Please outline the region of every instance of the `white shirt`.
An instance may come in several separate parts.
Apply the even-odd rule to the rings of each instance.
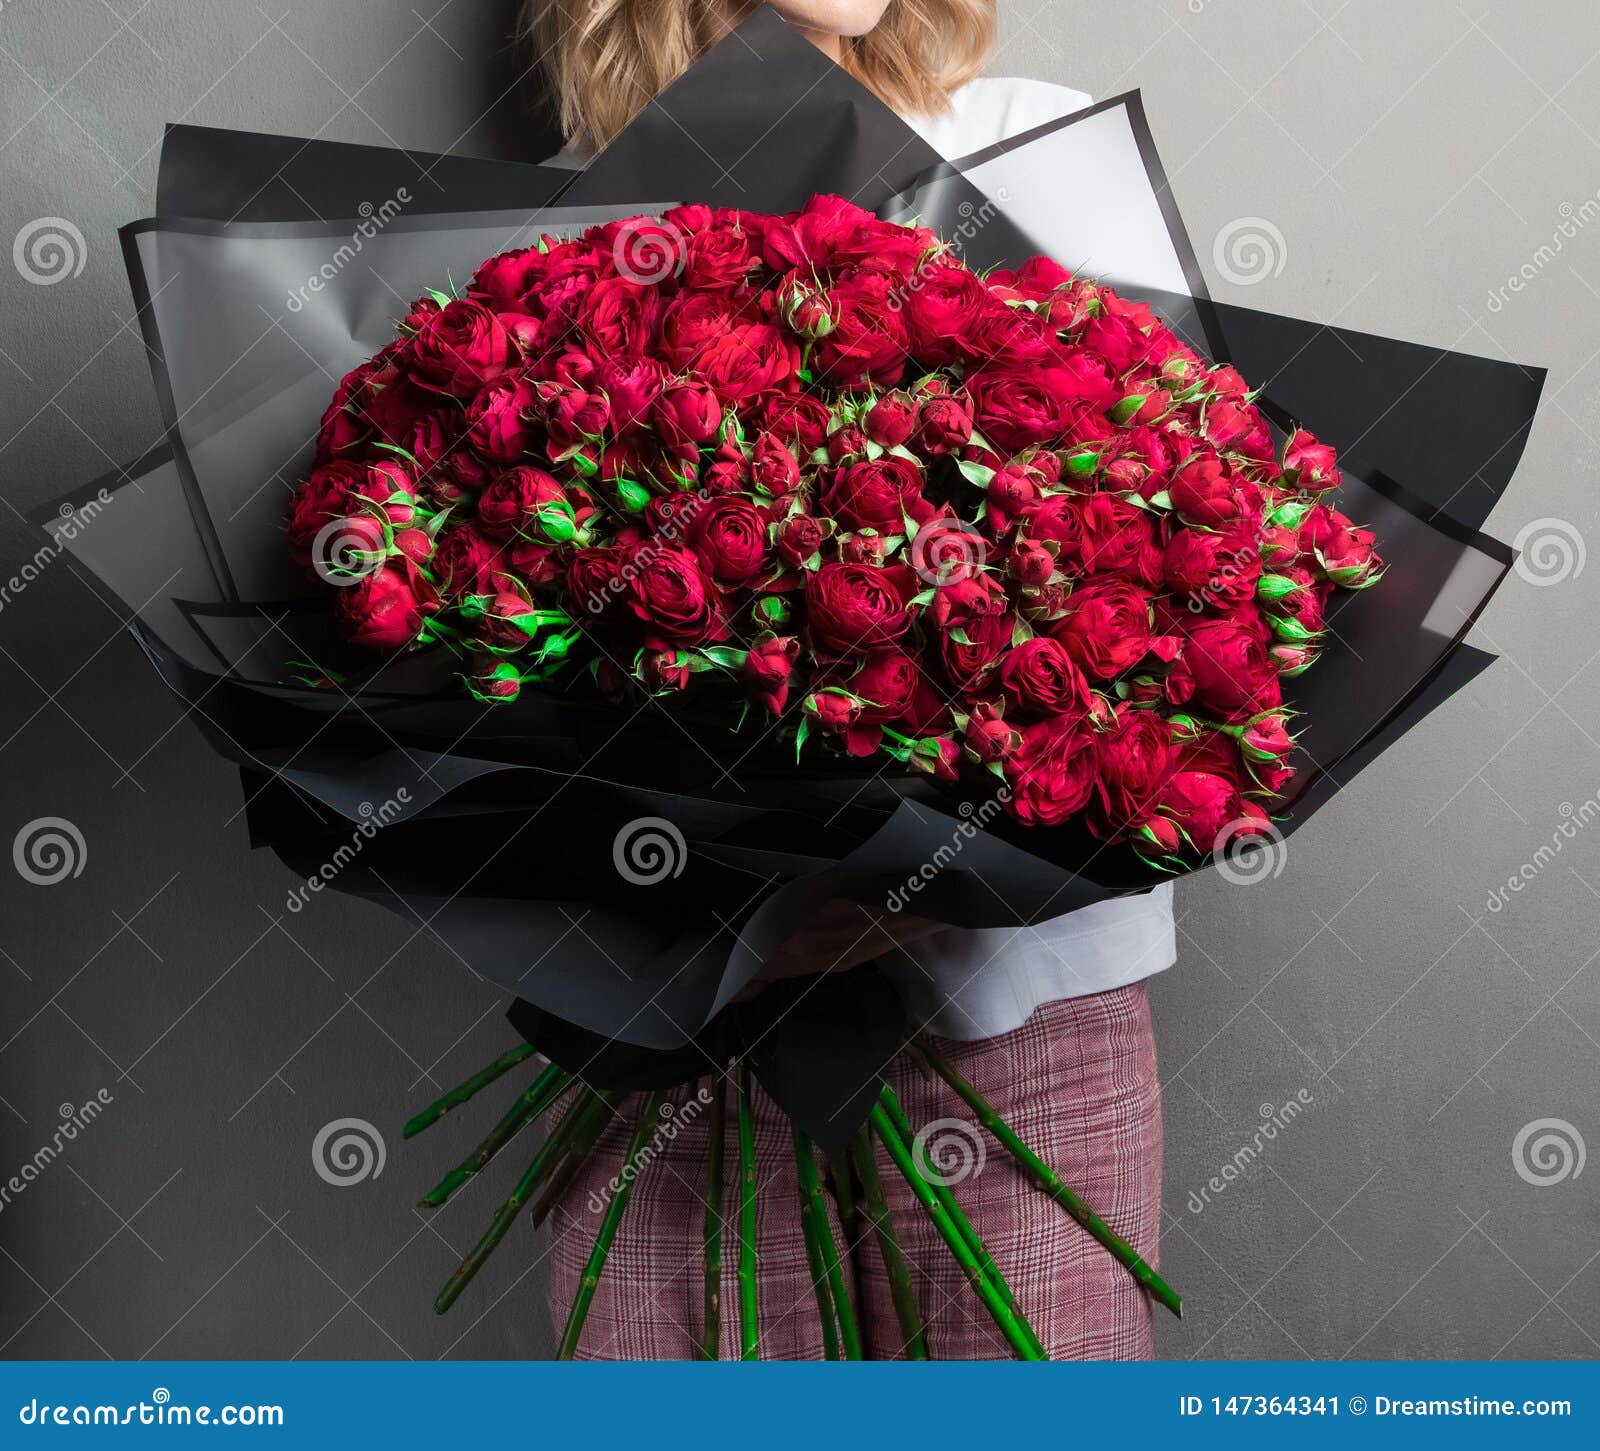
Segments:
[[[915,1023],[938,1035],[959,1040],[984,1039],[1013,1031],[1046,1003],[1108,991],[1165,970],[1177,960],[1170,881],[1145,894],[1107,901],[1032,927],[968,930],[949,928],[886,956],[884,965],[901,992]],[[1022,78],[978,78],[957,91],[946,114],[906,120],[945,159],[958,160],[1089,105],[1090,96],[1046,82]],[[569,146],[546,164],[579,167],[588,162],[584,152]]]

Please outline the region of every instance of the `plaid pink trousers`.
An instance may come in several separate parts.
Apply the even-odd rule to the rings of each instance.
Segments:
[[[938,1048],[1043,1159],[1152,1264],[1158,1263],[1162,1134],[1159,1086],[1147,994],[1143,983],[1041,1007],[1019,1030],[985,1042],[938,1041]],[[1151,1303],[1126,1272],[1055,1203],[1033,1188],[942,1080],[927,1080],[904,1054],[892,1065],[890,1080],[917,1132],[942,1119],[925,1141],[936,1156],[942,1143],[972,1158],[972,1167],[951,1189],[997,1264],[1051,1359],[1145,1359],[1152,1354]],[[584,1328],[578,1358],[639,1361],[693,1358],[704,1327],[703,1230],[707,1116],[679,1110],[679,1132],[639,1173]],[[790,1122],[756,1085],[753,1094],[758,1172],[759,1346],[764,1359],[821,1359],[824,1347],[798,1214],[797,1179]],[[879,1170],[935,1359],[1008,1359],[1010,1350],[880,1144]],[[607,1186],[626,1154],[640,1106],[636,1098],[623,1106],[550,1219],[547,1295],[558,1335],[564,1325],[598,1229]],[[872,1359],[898,1358],[901,1336],[876,1240],[866,1223],[848,1247],[836,1217],[833,1224],[867,1353]],[[737,1261],[738,1183],[735,1096],[729,1085],[724,1200],[721,1358],[739,1356]],[[953,1175],[957,1160],[940,1156],[940,1166]]]

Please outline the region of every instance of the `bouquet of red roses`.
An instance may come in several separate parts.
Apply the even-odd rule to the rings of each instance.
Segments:
[[[609,699],[686,694],[757,732],[954,780],[964,762],[998,777],[1005,809],[1024,826],[1052,827],[1080,814],[1094,836],[1164,862],[1267,827],[1270,804],[1292,776],[1290,716],[1280,685],[1315,662],[1328,592],[1370,586],[1382,572],[1372,537],[1331,505],[1340,477],[1333,450],[1297,428],[1281,449],[1237,370],[1205,363],[1146,307],[1040,257],[980,277],[928,229],[891,224],[835,196],[780,216],[692,205],[613,221],[486,260],[460,298],[434,292],[410,306],[396,341],[346,375],[322,422],[314,467],[289,508],[289,547],[337,591],[337,614],[351,641],[382,650],[448,648],[480,700],[511,701],[528,685],[584,680]]]

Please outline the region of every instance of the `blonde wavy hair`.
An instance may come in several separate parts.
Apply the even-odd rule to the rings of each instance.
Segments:
[[[525,0],[520,31],[531,44],[553,88],[561,129],[568,139],[599,150],[708,49],[749,6],[741,0],[723,6],[703,0]],[[843,67],[900,115],[936,115],[946,110],[951,94],[975,75],[994,44],[996,0],[893,0],[877,26],[863,37],[843,39]]]

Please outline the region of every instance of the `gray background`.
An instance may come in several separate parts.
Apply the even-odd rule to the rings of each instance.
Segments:
[[[1600,1149],[1600,824],[1588,826],[1600,788],[1595,565],[1582,567],[1600,451],[1600,25],[1588,0],[1122,0],[1118,5],[1011,0],[993,73],[1035,75],[1102,95],[1141,85],[1180,205],[1223,297],[1550,367],[1550,383],[1514,496],[1492,523],[1508,540],[1526,528],[1566,549],[1508,583],[1475,637],[1504,662],[1377,765],[1292,843],[1281,876],[1244,887],[1210,876],[1179,890],[1182,962],[1154,990],[1168,1116],[1163,1264],[1190,1307],[1183,1324],[1158,1322],[1167,1357],[1591,1357],[1600,1347],[1600,1166],[1537,1185],[1512,1160],[1519,1130],[1548,1117]],[[435,939],[380,911],[326,895],[290,917],[287,872],[245,846],[236,780],[180,719],[103,603],[59,561],[0,601],[0,847],[36,817],[66,817],[88,845],[82,874],[51,888],[29,885],[0,857],[0,1181],[52,1138],[61,1107],[108,1090],[113,1105],[0,1215],[0,1354],[9,1357],[536,1357],[549,1351],[533,1237],[516,1233],[465,1304],[439,1322],[427,1303],[488,1213],[484,1188],[425,1222],[411,1207],[428,1173],[475,1136],[454,1120],[411,1147],[397,1136],[402,1112],[502,1049],[501,1002]],[[159,425],[114,230],[150,208],[161,123],[171,119],[533,159],[544,152],[505,42],[511,6],[483,1],[8,0],[0,25],[0,580],[39,547],[21,514],[153,444]],[[312,1172],[316,1131],[345,1115],[373,1121],[388,1140],[382,1175],[336,1189]],[[11,239],[36,217],[68,218],[87,240],[81,276],[30,286],[11,263]],[[1229,285],[1211,254],[1237,221],[1269,240],[1263,279]],[[1220,1178],[1262,1114],[1305,1090],[1313,1104],[1235,1179]],[[1496,912],[1488,894],[1526,866],[1531,881]],[[1227,270],[1244,277],[1261,256],[1222,253]],[[1520,271],[1522,292],[1491,300]]]

